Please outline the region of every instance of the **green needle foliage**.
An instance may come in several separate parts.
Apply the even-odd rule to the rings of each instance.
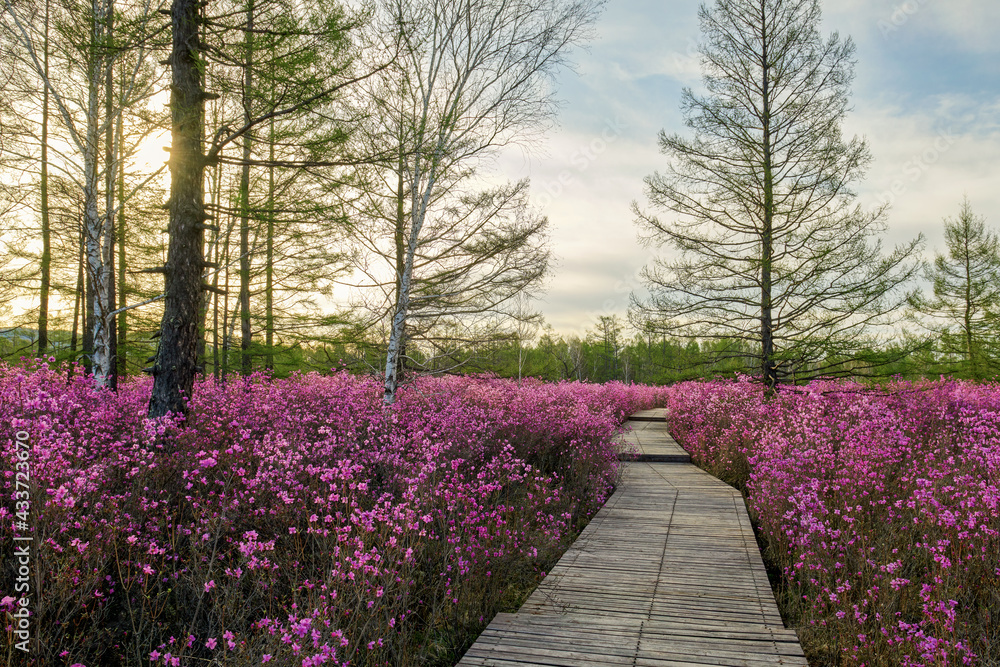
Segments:
[[[975,214],[966,198],[956,219],[945,219],[946,254],[936,254],[933,263],[925,268],[925,277],[933,285],[931,298],[919,293],[910,300],[914,310],[923,315],[921,322],[938,339],[939,349],[949,364],[955,365],[952,371],[961,376],[976,379],[984,379],[1000,372],[1000,261],[1000,242],[996,233],[986,227],[984,218]]]

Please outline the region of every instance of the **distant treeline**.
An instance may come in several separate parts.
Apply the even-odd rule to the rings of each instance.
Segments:
[[[415,348],[408,351],[403,377],[431,373],[489,374],[510,378],[535,378],[548,381],[575,380],[599,383],[611,381],[659,385],[694,379],[732,378],[738,374],[759,377],[759,351],[739,340],[698,341],[631,331],[618,316],[603,317],[584,335],[560,335],[546,325],[530,340],[520,342],[516,336],[505,336],[441,354],[434,350]],[[944,375],[969,379],[991,380],[1000,374],[1000,358],[994,354],[975,363],[950,350],[947,336],[908,337],[871,352],[867,358],[828,362],[828,376],[879,379],[898,377],[909,379],[934,378]],[[268,353],[274,358],[273,374],[281,378],[296,372],[346,370],[356,374],[378,374],[386,347],[374,341],[347,341],[302,343],[265,350],[262,345],[251,351],[261,359]],[[0,333],[0,357],[9,362],[32,358],[37,337],[33,330],[19,329]],[[58,362],[83,360],[82,351],[70,349],[70,332],[55,331],[47,356]],[[238,369],[240,350],[231,350],[228,369]],[[206,374],[222,377],[223,368],[209,365]],[[814,376],[811,368],[801,368],[801,383]],[[142,355],[137,343],[128,357]],[[788,363],[789,376],[795,381],[794,364]],[[131,367],[128,374],[136,374],[139,368]]]

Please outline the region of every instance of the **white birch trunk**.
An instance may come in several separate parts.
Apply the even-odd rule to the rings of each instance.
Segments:
[[[89,66],[86,135],[84,149],[84,221],[86,241],[87,266],[95,291],[92,367],[94,382],[97,388],[104,388],[112,371],[111,340],[108,319],[110,311],[110,292],[109,267],[105,259],[109,252],[111,242],[108,225],[113,212],[109,212],[107,217],[101,216],[98,208],[99,188],[99,172],[98,165],[100,126],[100,86],[104,77],[100,76],[109,56],[97,56],[97,49],[102,48],[106,7],[101,5],[100,0],[94,0],[92,4],[93,18],[92,37],[95,47],[91,53],[91,61]]]
[[[399,289],[392,321],[386,361],[385,379],[384,406],[394,404],[398,387],[398,373],[401,352],[403,347],[406,323],[410,307],[414,259],[427,208],[427,204],[434,182],[433,177],[429,180],[422,197],[419,191],[419,169],[420,161],[418,156],[413,176],[412,199],[414,204],[411,211],[411,226],[402,273],[398,281]]]
[[[400,280],[400,292],[396,307],[391,324],[385,372],[384,391],[383,401],[385,406],[392,405],[395,401],[398,386],[398,371],[405,327],[409,304],[409,293],[412,275],[412,271],[405,271]]]
[[[398,372],[401,352],[403,347],[406,323],[409,312],[413,279],[413,269],[415,254],[433,189],[436,182],[436,171],[443,141],[439,135],[434,156],[425,175],[423,155],[419,150],[415,153],[412,171],[407,173],[407,178],[411,178],[411,210],[410,214],[411,226],[402,274],[398,279],[399,291],[390,331],[385,374],[384,406],[392,405],[395,401],[398,384]],[[433,86],[429,85],[425,88],[420,119],[420,128],[425,127],[430,114],[431,98]],[[417,146],[423,143],[423,131],[418,129],[417,138]],[[421,181],[426,176],[428,182],[421,190]]]
[[[545,119],[552,113],[551,101],[539,86],[544,76],[561,65],[560,51],[583,36],[586,27],[595,20],[600,3],[587,0],[576,2],[529,0],[522,2],[455,2],[412,3],[405,0],[383,0],[387,29],[397,31],[398,62],[403,71],[402,80],[391,82],[389,89],[401,91],[401,133],[413,162],[405,169],[411,195],[410,226],[404,262],[396,268],[398,293],[393,310],[385,366],[384,404],[394,403],[399,382],[400,357],[405,346],[406,324],[415,300],[411,294],[415,281],[426,280],[426,276],[413,276],[416,248],[421,247],[422,256],[433,240],[421,239],[422,228],[439,185],[455,178],[455,174],[506,143],[511,132]]]

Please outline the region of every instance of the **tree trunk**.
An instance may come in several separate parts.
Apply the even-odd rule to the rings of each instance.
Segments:
[[[410,275],[403,276],[402,282],[406,291],[400,295],[392,321],[386,363],[383,401],[385,405],[394,404],[399,383],[398,371],[403,343],[403,335],[409,302],[409,295]]]
[[[202,302],[203,240],[205,216],[203,182],[205,162],[202,145],[204,126],[204,94],[202,89],[199,0],[173,0],[171,8],[172,32],[172,50],[170,60],[172,74],[171,89],[172,145],[169,163],[171,181],[168,259],[165,268],[165,303],[159,347],[153,369],[154,383],[149,408],[149,417],[158,417],[170,413],[184,413],[193,388],[197,362],[198,340],[198,319]]]
[[[404,178],[405,160],[401,146],[398,169],[397,194],[397,214],[395,230],[396,267],[396,287],[395,304],[390,332],[385,375],[385,390],[383,399],[386,406],[394,403],[396,391],[403,378],[402,362],[405,345],[404,335],[409,297],[409,273],[406,267],[405,225],[407,216],[405,214],[405,200],[407,190]]]
[[[124,160],[119,159],[117,166],[118,214],[117,224],[118,278],[117,284],[120,297],[119,301],[122,308],[127,307],[126,272],[126,245],[125,241],[127,232],[125,213],[125,183]],[[117,357],[117,372],[118,376],[127,375],[127,338],[128,334],[127,311],[122,311],[117,318],[117,333],[116,337]],[[118,123],[118,155],[121,156],[122,136],[123,129],[121,123]]]
[[[774,353],[772,310],[772,273],[773,251],[774,184],[770,110],[770,71],[768,42],[769,36],[767,32],[764,0],[761,2],[762,72],[762,83],[763,163],[764,169],[763,180],[764,198],[763,225],[761,239],[761,359],[763,382],[768,391],[773,391],[778,382]]]
[[[117,152],[115,142],[115,129],[118,123],[114,121],[113,41],[114,31],[113,19],[114,7],[114,0],[107,0],[105,22],[105,52],[103,56],[105,72],[105,227],[103,237],[102,260],[107,282],[105,299],[107,309],[103,324],[107,332],[107,371],[106,384],[111,390],[118,391],[118,361],[116,315],[109,315],[116,310],[116,283],[115,265],[116,231],[115,180],[117,169]]]
[[[266,367],[269,371],[273,371],[274,365],[274,315],[273,292],[275,212],[275,169],[274,165],[275,155],[274,122],[272,118],[269,127],[269,159],[271,164],[268,169],[268,192],[265,285],[265,325]]]
[[[84,274],[84,307],[82,317],[82,336],[81,347],[84,370],[87,375],[91,374],[93,367],[93,361],[92,357],[94,346],[94,314],[95,292],[92,277],[87,265],[87,248],[86,233],[84,230],[81,240],[81,264]],[[85,226],[85,213],[81,213],[81,220],[82,230]]]
[[[239,300],[241,340],[240,347],[241,373],[246,376],[252,372],[252,362],[250,350],[252,341],[252,333],[250,311],[250,262],[249,231],[249,217],[246,208],[245,198],[248,193],[248,180],[249,165],[244,164],[241,180],[241,198],[244,209],[241,213],[240,240]],[[245,138],[244,149],[244,155],[249,155],[250,138]]]
[[[226,250],[224,254],[220,247],[221,221],[221,214],[216,219],[216,226],[213,232],[213,262],[216,266],[212,273],[212,300],[213,320],[212,337],[213,341],[212,350],[213,376],[216,383],[221,380],[220,371],[219,349],[220,345],[219,328],[219,308],[220,304],[219,285],[221,267],[226,266],[228,262],[228,231],[226,237]],[[221,210],[221,193],[222,189],[221,180],[222,176],[221,163],[217,163],[214,167],[214,175],[212,200],[216,211]]]
[[[43,88],[43,98],[41,136],[41,153],[40,198],[42,233],[42,250],[40,266],[41,275],[38,329],[38,357],[43,356],[48,346],[48,315],[50,284],[51,252],[51,235],[49,215],[48,188],[48,134],[49,112],[49,89],[46,84]],[[45,79],[48,80],[49,70],[49,2],[45,2],[43,67]]]
[[[95,282],[100,279],[101,269],[100,262],[101,258],[99,233],[102,222],[97,212],[97,166],[96,161],[97,145],[97,78],[95,70],[92,65],[90,72],[90,85],[84,157],[83,214],[84,245],[85,249],[87,286],[86,311],[83,346],[86,357],[85,366],[89,372],[100,373],[99,367],[95,364],[96,358],[95,347],[99,342],[97,326],[102,314],[94,311],[99,310],[98,286]]]
[[[250,249],[249,245],[250,207],[249,199],[250,181],[250,168],[249,161],[251,157],[252,143],[251,133],[247,132],[243,138],[243,160],[239,193],[241,209],[240,242],[240,305],[241,327],[241,372],[245,377],[252,372],[252,361],[250,352],[252,332],[250,310]],[[253,55],[254,2],[250,0],[247,9],[246,48],[244,66],[244,91],[243,96],[244,122],[248,125],[251,121],[251,108],[253,77],[252,61]]]
[[[231,240],[233,229],[233,221],[230,215],[229,225],[226,229],[226,240],[223,246],[222,255],[223,259],[221,266],[226,266],[226,279],[225,286],[221,290],[226,293],[222,301],[222,381],[225,382],[229,372],[229,350],[231,346],[232,337],[229,332],[229,318],[232,317],[229,311],[229,244]]]
[[[207,323],[209,308],[208,298],[203,294],[200,303],[198,322],[198,330],[196,360],[196,373],[204,376],[206,371],[207,357],[207,342],[206,344]]]
[[[972,378],[979,379],[979,371],[974,348],[973,333],[973,311],[974,307],[972,293],[972,285],[974,278],[971,263],[970,232],[970,225],[968,221],[964,221],[965,231],[964,235],[965,284],[964,332],[966,341],[966,350],[969,369]]]
[[[230,242],[233,222],[231,217],[228,224],[223,253],[223,262],[222,266],[226,266],[225,273],[225,285],[223,289],[225,296],[223,301],[222,314],[222,348],[221,371],[222,382],[225,382],[229,372],[229,359],[232,337],[229,330],[229,322],[231,315],[229,309],[229,303],[230,273],[229,269],[230,259]]]
[[[220,378],[219,355],[219,303],[218,284],[219,280],[218,275],[218,270],[213,274],[213,328],[212,332],[213,340],[212,355],[213,371],[213,375],[215,382],[219,382]],[[217,241],[216,243],[215,254],[215,263],[221,266],[220,261],[220,254]]]
[[[70,343],[71,359],[75,361],[78,341],[79,324],[81,307],[86,308],[86,304],[84,298],[86,281],[85,276],[85,257],[82,231],[81,227],[80,238],[77,283],[75,294],[73,320]],[[72,374],[72,366],[70,372]]]
[[[98,167],[101,72],[107,57],[103,52],[106,48],[105,35],[107,15],[101,16],[102,11],[107,11],[108,7],[101,8],[100,0],[93,0],[91,7],[92,12],[90,61],[88,65],[88,89],[84,162],[84,182],[83,186],[85,227],[89,276],[93,291],[92,314],[92,349],[91,366],[95,384],[99,389],[108,385],[112,370],[111,341],[107,317],[110,312],[110,293],[111,283],[107,261],[108,239],[107,219],[100,215],[98,207]]]

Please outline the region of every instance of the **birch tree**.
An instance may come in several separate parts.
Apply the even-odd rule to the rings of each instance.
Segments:
[[[511,238],[496,247],[515,247],[513,254],[485,252],[482,265],[495,260],[496,268],[464,272],[464,278],[449,284],[448,278],[463,274],[460,266],[441,268],[440,279],[420,284],[421,263],[432,257],[421,252],[433,238],[470,258],[483,249],[474,247],[490,237],[487,233],[474,242],[475,232],[468,233],[469,218],[491,219],[483,213],[519,196],[526,184],[514,184],[480,195],[458,191],[472,176],[480,161],[527,130],[537,129],[553,116],[554,101],[547,81],[564,62],[570,47],[584,40],[603,3],[599,0],[381,0],[378,5],[381,33],[390,36],[399,52],[396,67],[388,71],[375,98],[378,117],[384,121],[370,136],[381,138],[395,155],[385,175],[387,211],[382,219],[397,220],[391,235],[392,296],[384,377],[384,403],[394,403],[407,333],[415,313],[424,308],[443,315],[447,309],[488,308],[499,303],[471,305],[477,296],[504,303],[520,290],[504,288],[531,285],[528,276],[516,277],[518,270],[510,261],[527,246],[509,243],[519,232],[531,237],[539,222],[527,222],[528,212],[521,208],[519,225],[507,228]]]
[[[421,237],[416,242],[408,286],[411,302],[401,338],[397,382],[403,377],[405,363],[415,370],[452,370],[468,361],[468,351],[486,341],[509,340],[519,326],[526,327],[536,318],[527,308],[527,300],[547,273],[550,255],[546,240],[547,220],[531,211],[528,205],[528,182],[523,181],[465,196],[452,195],[446,207],[438,200],[427,216]],[[363,336],[382,329],[387,337],[403,291],[409,221],[407,214],[408,192],[390,199],[390,209],[383,218],[369,209],[351,216],[354,245],[352,287],[360,288],[351,312],[343,315]],[[420,346],[420,362],[414,355]],[[520,310],[516,301],[523,297]]]
[[[114,254],[116,238],[115,219],[118,211],[114,185],[121,157],[124,110],[149,98],[156,91],[155,78],[147,77],[146,61],[150,51],[150,36],[156,29],[158,6],[149,0],[128,7],[128,12],[118,12],[114,0],[92,0],[85,4],[70,2],[59,4],[58,13],[51,17],[49,2],[40,18],[36,4],[4,1],[3,33],[18,46],[19,64],[31,71],[43,90],[42,129],[43,203],[42,307],[39,317],[40,328],[47,328],[48,214],[48,172],[56,166],[68,178],[75,182],[82,192],[87,281],[93,294],[91,309],[92,367],[95,383],[99,388],[115,382],[115,287]],[[70,152],[63,148],[55,161],[50,161],[49,133],[50,113],[59,118]],[[129,57],[121,78],[115,76],[115,66],[127,52]],[[114,85],[123,80],[122,93],[115,97]],[[125,25],[115,26],[116,11]],[[49,62],[52,58],[58,59],[58,69]]]
[[[867,211],[856,204],[852,184],[861,179],[871,159],[865,140],[842,137],[854,64],[854,43],[835,34],[821,37],[819,0],[718,0],[700,8],[704,96],[686,88],[680,104],[693,137],[660,133],[660,149],[668,159],[665,171],[646,178],[648,202],[670,215],[664,219],[634,206],[644,242],[674,252],[646,267],[644,275],[652,295],[648,300],[633,299],[632,317],[639,327],[652,322],[662,332],[697,340],[750,342],[763,382],[772,388],[784,380],[843,371],[876,345],[907,299],[906,286],[918,270],[915,258],[921,238],[883,254],[878,236],[885,230],[885,208]]]

